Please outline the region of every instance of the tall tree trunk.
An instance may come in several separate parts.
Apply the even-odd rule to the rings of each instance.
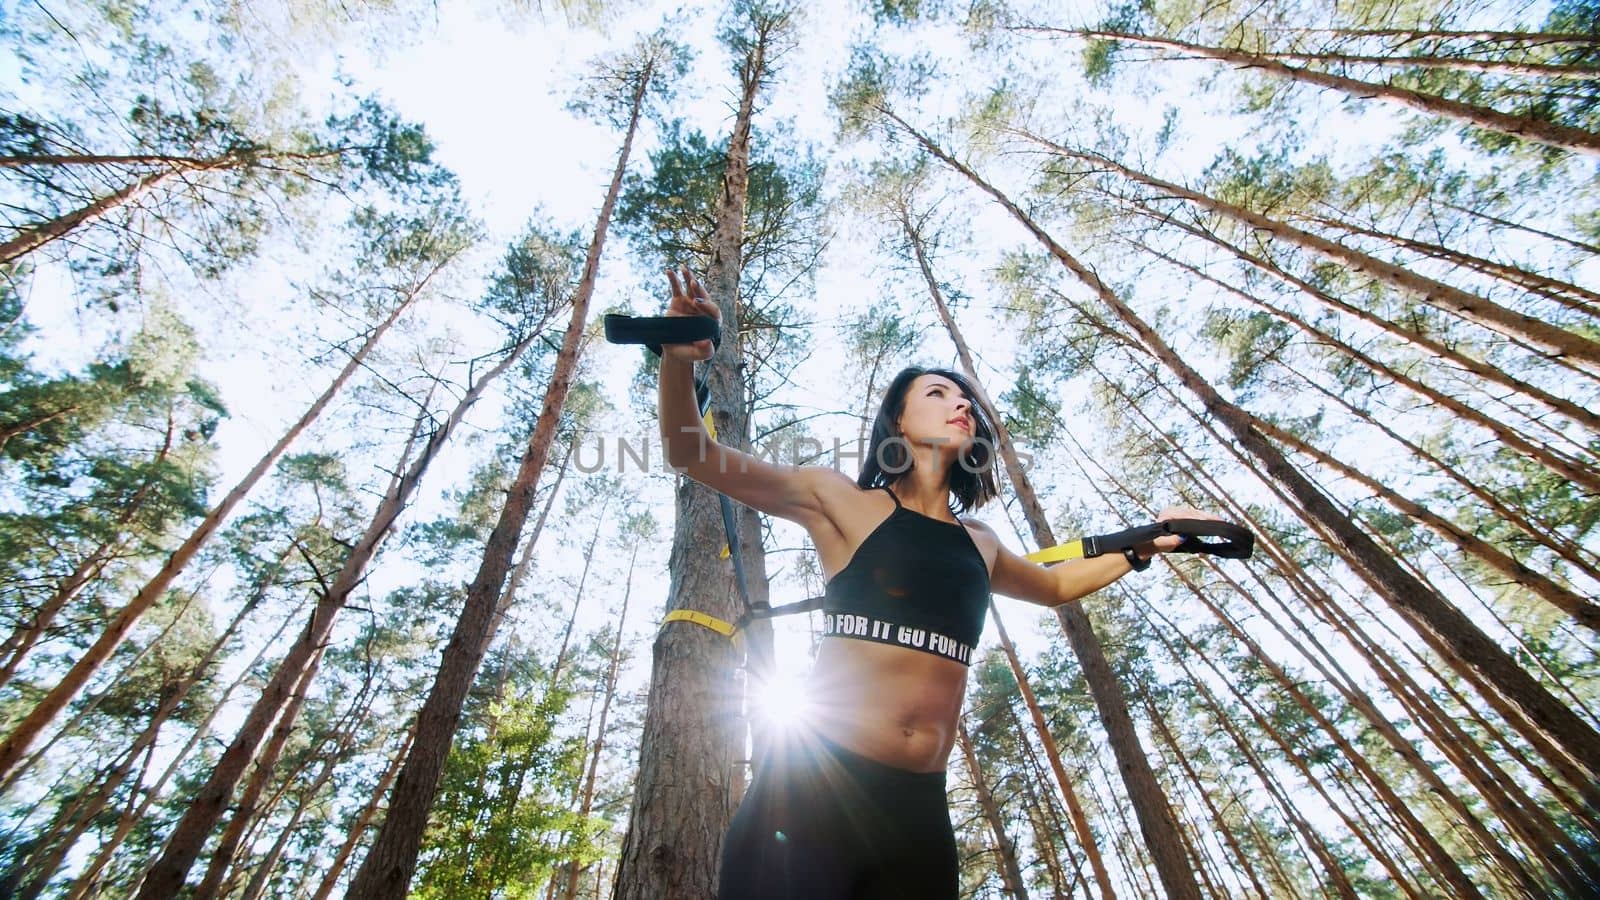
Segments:
[[[1255,424],[1265,435],[1367,487],[1403,514],[1423,525],[1462,552],[1479,560],[1520,586],[1569,615],[1579,624],[1594,631],[1600,631],[1600,606],[1565,588],[1543,575],[1530,569],[1493,545],[1469,533],[1418,503],[1397,493],[1373,478],[1279,427],[1258,419]]]
[[[318,417],[352,375],[359,369],[379,340],[420,295],[440,264],[397,304],[386,319],[373,330],[336,377],[293,426],[272,446],[214,508],[213,507],[158,571],[110,621],[100,636],[35,706],[17,727],[0,744],[0,780],[4,779],[26,753],[30,746],[120,645],[139,618],[154,605],[231,512],[294,441]]]
[[[1249,860],[1221,811],[1216,805],[1204,782],[1186,754],[1150,696],[1146,694],[1142,699],[1149,720],[1199,797],[1227,849],[1236,861],[1237,869],[1243,872],[1258,895],[1264,898],[1269,896],[1267,889],[1259,880]]]
[[[1357,307],[1327,293],[1305,280],[1285,270],[1274,261],[1246,252],[1207,230],[1149,211],[1140,203],[1141,211],[1218,246],[1270,276],[1299,289],[1318,302],[1376,327],[1404,344],[1412,346],[1433,357],[1456,366],[1488,382],[1505,388],[1534,400],[1593,431],[1600,431],[1600,414],[1582,405],[1551,393],[1492,364],[1459,351],[1447,343]],[[1233,288],[1194,267],[1136,241],[1142,249],[1178,267],[1218,284],[1229,290]]]
[[[1471,702],[1457,696],[1460,706],[1474,717],[1485,702],[1585,799],[1586,806],[1569,807],[1575,816],[1590,817],[1600,808],[1600,783],[1591,778],[1565,753],[1503,696],[1489,685],[1469,661],[1460,659],[1447,643],[1425,630],[1417,630],[1426,645],[1482,697],[1483,703]],[[1326,574],[1317,579],[1298,574],[1299,564],[1272,540],[1270,531],[1258,531],[1257,545],[1273,557],[1275,565],[1295,583],[1301,596],[1319,598],[1319,603],[1311,604],[1346,624],[1335,626],[1348,630],[1351,622],[1342,605],[1323,590],[1322,584],[1343,584],[1340,580]],[[1261,468],[1258,460],[1237,448],[1212,426],[1209,417],[1203,417],[1190,410],[1189,414],[1226,450],[1288,509],[1292,510],[1305,522],[1313,518],[1282,485]],[[1431,665],[1414,642],[1390,632],[1396,643],[1409,649],[1423,668],[1432,671]],[[1547,777],[1541,768],[1529,765],[1529,771],[1539,778]],[[1451,683],[1441,677],[1437,681],[1446,690],[1455,693]],[[1566,792],[1550,784],[1552,792],[1566,801]],[[1507,743],[1506,750],[1515,758],[1521,753]],[[1364,608],[1359,595],[1351,594],[1354,599]]]
[[[175,826],[161,855],[147,874],[138,896],[142,900],[163,900],[177,894],[244,771],[311,659],[325,646],[338,613],[362,579],[370,562],[456,427],[494,379],[514,363],[538,335],[529,334],[470,387],[443,423],[430,435],[418,458],[392,481],[361,538],[355,543],[331,584],[317,598],[311,617],[252,707],[241,728]]]
[[[569,320],[537,421],[499,517],[487,541],[480,567],[468,589],[462,613],[443,653],[435,681],[417,717],[417,736],[398,775],[385,819],[346,896],[352,898],[403,898],[409,890],[429,812],[435,799],[443,766],[458,725],[464,701],[481,664],[519,537],[529,515],[576,370],[607,231],[626,170],[640,116],[656,72],[652,63],[640,74],[634,86],[625,137],[591,241]]]
[[[191,894],[197,900],[212,900],[219,895],[245,834],[246,829],[263,810],[258,810],[259,801],[271,778],[309,693],[310,685],[320,668],[324,653],[319,649],[307,665],[268,740],[257,757],[250,777],[234,806],[234,811],[213,851],[201,883]]]
[[[1382,83],[1364,81],[1308,68],[1291,66],[1270,57],[1227,48],[1201,45],[1174,39],[1118,32],[1087,29],[1075,32],[1085,38],[1108,40],[1194,54],[1249,69],[1255,69],[1291,80],[1340,91],[1358,99],[1377,98],[1469,125],[1589,155],[1600,155],[1600,134],[1527,115],[1513,115],[1490,108]]]
[[[1084,265],[1062,247],[1009,198],[891,112],[883,111],[929,152],[1000,202],[1061,264],[1087,285],[1114,315],[1138,337],[1139,342],[1199,398],[1202,404],[1306,511],[1308,519],[1370,584],[1425,637],[1437,642],[1514,705],[1568,757],[1595,779],[1600,779],[1600,732],[1556,699],[1458,609],[1410,575],[1298,471],[1266,437],[1252,427],[1250,415],[1228,400],[1171,349],[1164,339]]]
[[[1530,292],[1572,310],[1593,316],[1600,311],[1600,294],[1590,289],[1516,266],[1476,256],[1456,249],[1331,218],[1302,213],[1304,218],[1323,226],[1374,239],[1438,260],[1487,275]]]
[[[151,492],[153,480],[147,478],[122,505],[111,527],[111,537],[97,545],[84,556],[67,576],[57,583],[49,598],[34,611],[32,620],[15,628],[0,651],[9,654],[0,670],[0,686],[8,684],[33,646],[44,636],[60,613],[84,586],[101,576],[104,570],[127,546],[131,537],[124,529],[142,509]],[[150,466],[160,466],[170,454],[175,433],[170,423],[163,441],[150,462]],[[0,781],[10,782],[16,768],[0,768]],[[17,750],[18,756],[27,753],[27,745]]]
[[[1098,892],[1107,900],[1115,900],[1116,894],[1096,840],[1080,802],[1062,763],[1059,750],[1001,618],[998,608],[991,599],[990,613],[1000,639],[1002,648],[1017,683],[1035,731],[1039,738],[1057,785],[1067,806],[1074,833],[1089,862],[1094,875]]]
[[[326,900],[330,896],[364,834],[376,818],[380,807],[400,769],[416,736],[417,723],[414,719],[412,724],[392,754],[388,765],[380,776],[369,796],[368,800],[349,827],[346,839],[329,865],[313,896],[313,900]]]
[[[634,790],[615,880],[614,900],[694,900],[715,895],[723,837],[743,788],[744,727],[734,694],[740,681],[736,646],[718,632],[681,622],[658,632],[652,647],[652,666]],[[716,436],[733,447],[748,446],[749,434],[739,292],[743,231],[748,191],[750,136],[757,94],[770,75],[771,41],[789,26],[789,10],[778,10],[770,20],[753,15],[746,56],[739,62],[740,92],[719,195],[712,255],[704,281],[720,312],[724,339],[718,352],[706,362]],[[678,481],[667,610],[695,609],[730,622],[741,612],[732,568],[718,559],[715,550],[726,543],[717,493],[686,478]],[[752,603],[765,603],[767,586],[758,515],[752,510],[736,506],[737,533],[743,546],[742,562]],[[744,633],[751,677],[771,671],[770,623],[758,622]],[[764,735],[756,733],[756,759],[761,757]]]
[[[1507,336],[1518,337],[1593,368],[1600,366],[1600,342],[1528,315],[1504,307],[1489,300],[1258,213],[1138,171],[1098,154],[1069,148],[1019,130],[1015,133],[1061,156],[1107,167],[1132,181],[1156,189],[1259,230],[1268,235],[1368,275],[1435,306],[1446,309],[1466,319]]]
[[[97,892],[96,881],[138,823],[144,820],[148,811],[161,796],[167,783],[176,777],[195,749],[209,732],[210,726],[227,705],[230,698],[250,677],[265,656],[268,649],[280,639],[289,625],[299,614],[303,604],[284,620],[270,637],[262,642],[256,654],[229,685],[172,759],[158,780],[152,785],[134,791],[127,810],[118,818],[112,834],[102,842],[95,855],[69,888],[66,897],[70,900],[80,900]],[[143,784],[141,776],[136,785]]]
[[[586,820],[592,811],[599,764],[605,743],[609,711],[616,692],[617,680],[623,654],[623,637],[631,591],[631,581],[638,549],[636,544],[629,563],[622,602],[616,625],[616,635],[609,662],[604,688],[604,694],[594,740],[590,750],[588,767],[584,778],[578,812],[580,820]],[[578,880],[582,870],[572,860],[566,863],[566,880],[562,896],[564,900],[576,900]]]
[[[1194,874],[1183,853],[1176,823],[1141,745],[1120,686],[1081,603],[1070,603],[1053,608],[1079,661],[1118,760],[1120,772],[1140,822],[1141,830],[1168,894],[1176,898],[1198,897]],[[903,215],[900,222],[914,251],[930,295],[957,350],[964,371],[994,425],[998,450],[1038,547],[1055,547],[1057,540],[1006,429],[980,380],[969,350],[949,310],[925,251],[924,243],[909,215]],[[1102,890],[1110,890],[1108,878],[1101,882]]]
[[[1005,819],[986,779],[973,747],[970,734],[964,721],[958,721],[958,741],[967,764],[982,814],[995,840],[995,851],[999,859],[999,869],[1007,893],[1024,900],[1028,897],[1024,880],[1017,860],[1015,842],[1007,836]]]
[[[94,789],[70,823],[57,838],[48,854],[42,859],[29,861],[30,868],[37,873],[35,879],[41,891],[63,862],[81,836],[94,825],[133,770],[134,762],[153,748],[161,728],[204,676],[223,649],[238,631],[244,620],[262,601],[293,548],[293,543],[286,543],[283,552],[267,567],[234,617],[197,662],[163,693],[145,728],[109,771],[98,778]]]
[[[1193,685],[1212,712],[1214,721],[1227,732],[1258,778],[1295,828],[1312,855],[1320,862],[1334,889],[1344,900],[1357,900],[1358,896],[1341,863],[1334,855],[1318,830],[1307,821],[1300,812],[1300,803],[1290,798],[1256,750],[1257,744],[1240,730],[1231,712],[1211,690],[1189,667],[1188,660],[1194,658],[1194,650],[1182,653],[1157,629],[1154,633],[1173,660],[1185,674],[1186,682]],[[1416,897],[1407,879],[1395,878],[1396,883],[1406,889],[1408,896]],[[1320,784],[1314,779],[1309,780],[1314,787]]]

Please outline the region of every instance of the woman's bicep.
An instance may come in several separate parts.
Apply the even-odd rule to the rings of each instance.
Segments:
[[[741,503],[765,513],[809,526],[823,511],[821,496],[829,481],[843,478],[843,474],[824,467],[780,464],[707,440],[704,454],[695,454],[681,468],[688,477]]]
[[[1051,570],[1014,553],[997,541],[997,554],[990,581],[991,590],[996,593],[1033,603],[1054,607],[1060,603],[1057,578]]]

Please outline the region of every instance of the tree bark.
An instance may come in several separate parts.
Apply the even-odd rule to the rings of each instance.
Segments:
[[[744,726],[736,697],[740,681],[735,644],[718,633],[685,622],[659,630],[652,647],[652,666],[634,790],[613,891],[614,900],[695,900],[716,895],[722,840],[743,788]],[[748,197],[750,135],[758,90],[771,74],[773,42],[790,26],[788,10],[779,9],[771,18],[752,16],[746,54],[739,62],[740,91],[718,202],[712,252],[705,279],[709,295],[719,307],[724,338],[718,352],[706,362],[716,436],[742,450],[749,440],[739,286],[743,263],[743,229]],[[715,551],[726,543],[717,493],[686,478],[679,480],[675,502],[677,515],[669,563],[668,610],[695,609],[729,622],[741,612],[732,565],[720,562]],[[744,551],[741,558],[752,603],[766,602],[766,578],[758,515],[748,508],[735,507],[736,526]],[[770,623],[760,622],[745,632],[750,678],[771,670]],[[765,737],[757,731],[754,757],[759,765]]]
[[[622,184],[645,99],[656,74],[653,62],[639,76],[633,89],[631,111],[623,143],[587,253],[582,276],[574,297],[571,315],[537,419],[503,509],[487,541],[480,567],[468,589],[462,613],[443,653],[435,681],[417,717],[417,737],[396,780],[385,819],[346,895],[351,898],[404,898],[410,888],[429,811],[435,799],[442,770],[460,720],[463,702],[480,668],[519,537],[529,515],[537,485],[545,467],[576,370],[607,231]]]

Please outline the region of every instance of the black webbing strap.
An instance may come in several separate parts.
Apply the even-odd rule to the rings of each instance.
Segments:
[[[714,348],[720,347],[720,323],[714,317],[698,315],[688,316],[636,317],[618,314],[608,314],[603,318],[607,342],[623,344],[643,344],[658,357],[663,344],[678,344],[710,339]],[[759,614],[772,609],[764,603],[758,608],[750,600],[746,575],[742,563],[742,554],[735,513],[731,500],[724,494],[718,493],[719,503],[730,558],[734,570],[736,585],[744,610],[735,631],[753,617],[767,617]],[[702,366],[695,379],[696,402],[701,419],[705,419],[710,405],[709,368]],[[679,617],[689,621],[697,621],[687,617]]]

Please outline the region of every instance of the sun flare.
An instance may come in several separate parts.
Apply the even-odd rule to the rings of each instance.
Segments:
[[[810,717],[811,703],[806,683],[799,676],[789,673],[778,673],[771,679],[756,685],[752,697],[754,714],[766,724],[777,727],[792,727],[805,723]]]

